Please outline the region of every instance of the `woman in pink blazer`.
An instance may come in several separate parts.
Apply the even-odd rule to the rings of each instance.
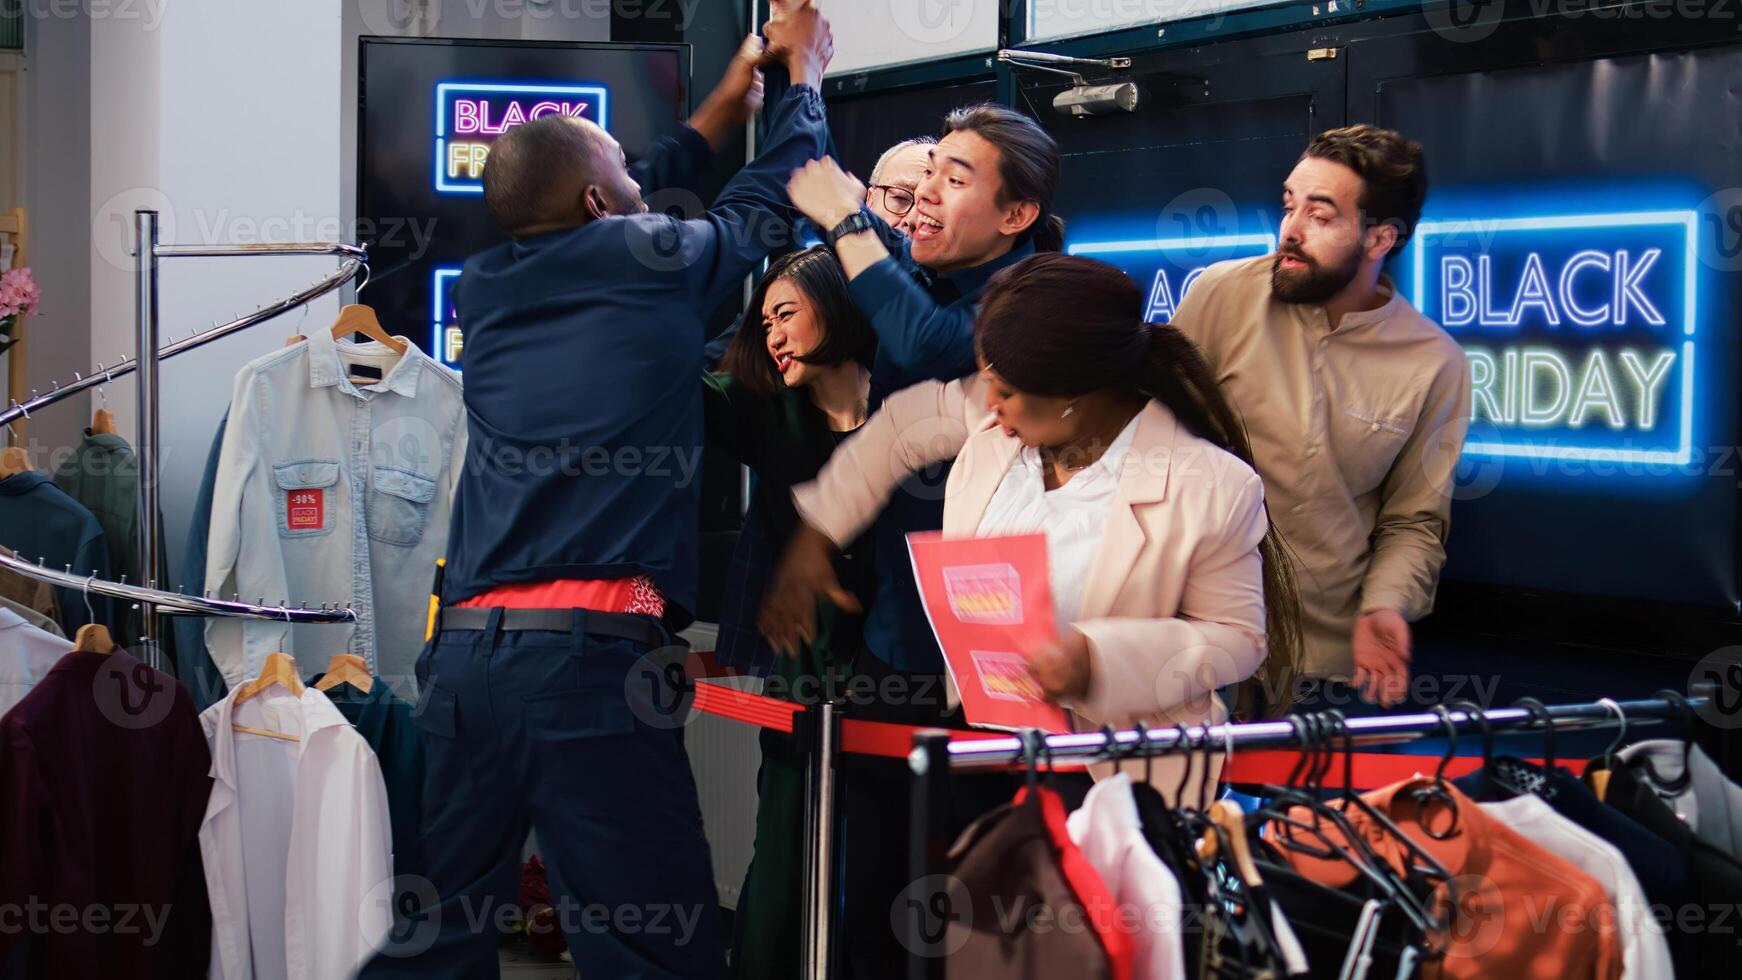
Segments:
[[[852,541],[867,527],[909,473],[936,461],[955,459],[946,487],[944,533],[963,537],[1046,532],[1052,587],[1063,639],[1051,649],[1032,651],[1034,676],[1051,699],[1073,710],[1081,727],[1196,724],[1228,717],[1216,689],[1241,683],[1241,716],[1280,715],[1290,701],[1299,658],[1298,606],[1290,569],[1264,506],[1262,481],[1252,468],[1245,432],[1194,347],[1177,329],[1145,323],[1140,288],[1118,269],[1086,258],[1043,253],[1007,269],[988,285],[975,325],[981,372],[958,381],[924,383],[895,394],[831,459],[815,481],[794,489],[795,503],[806,524],[790,545],[770,591],[761,624],[779,650],[807,634],[817,598],[852,601],[835,585],[827,558],[837,542]]]

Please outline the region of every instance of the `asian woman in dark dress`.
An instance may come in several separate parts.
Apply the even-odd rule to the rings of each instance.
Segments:
[[[732,557],[721,624],[722,644],[761,644],[765,657],[735,649],[733,661],[773,663],[765,693],[806,703],[844,694],[851,666],[862,645],[863,616],[827,602],[819,611],[816,638],[793,657],[775,657],[755,628],[755,617],[773,562],[797,524],[790,488],[813,478],[840,441],[865,421],[876,338],[851,298],[839,263],[825,247],[814,247],[775,260],[753,294],[743,322],[717,372],[704,377],[708,445],[726,451],[750,468],[756,478],[750,504],[758,540],[742,543]],[[805,759],[790,735],[765,729],[761,733],[762,756],[754,855],[740,898],[730,972],[734,977],[770,980],[800,976],[802,950]],[[869,606],[875,591],[869,544],[857,541],[836,559],[838,580],[860,610]]]

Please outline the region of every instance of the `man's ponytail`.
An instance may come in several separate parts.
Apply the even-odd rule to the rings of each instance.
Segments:
[[[1032,239],[1036,253],[1055,253],[1063,251],[1065,220],[1051,212],[1042,214],[1031,228]]]
[[[1219,385],[1198,348],[1176,327],[1152,324],[1147,353],[1143,359],[1137,386],[1146,394],[1165,405],[1192,433],[1231,453],[1250,466],[1255,466],[1245,427],[1221,391]],[[1237,685],[1238,694],[1232,709],[1236,717],[1246,719],[1282,717],[1289,709],[1301,671],[1303,653],[1299,593],[1287,547],[1275,523],[1271,522],[1260,544],[1266,617],[1267,653],[1260,672]]]

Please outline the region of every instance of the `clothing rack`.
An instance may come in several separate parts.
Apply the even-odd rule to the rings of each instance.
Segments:
[[[324,604],[318,609],[292,608],[285,604],[267,605],[263,597],[258,603],[222,600],[165,591],[158,589],[78,575],[70,570],[59,571],[0,552],[0,566],[31,578],[73,591],[91,593],[142,605],[150,604],[158,614],[279,621],[295,624],[332,624],[356,621],[356,614],[350,605]]]
[[[162,245],[158,243],[158,211],[136,210],[134,243],[137,352],[131,360],[125,356],[113,367],[98,366],[90,375],[76,374],[71,384],[52,383],[49,391],[40,395],[34,390],[21,402],[14,392],[9,405],[0,412],[0,427],[80,392],[137,371],[140,375],[137,387],[139,504],[139,580],[144,586],[77,576],[70,568],[60,572],[23,560],[0,555],[0,565],[41,581],[137,603],[141,611],[143,657],[152,667],[162,669],[157,614],[230,617],[300,623],[339,623],[356,621],[354,609],[324,605],[318,610],[290,608],[288,598],[276,605],[228,601],[168,592],[153,587],[161,546],[157,532],[159,397],[158,368],[160,360],[196,348],[296,308],[337,289],[367,268],[367,252],[362,246],[326,242],[234,245]],[[339,269],[297,293],[159,348],[158,264],[161,258],[286,256],[290,255],[330,255],[342,258]]]
[[[916,884],[943,873],[943,858],[951,844],[945,820],[951,770],[1045,764],[1066,760],[1095,761],[1162,756],[1178,752],[1219,752],[1237,756],[1240,750],[1304,748],[1323,744],[1297,714],[1275,721],[1043,735],[1034,729],[1004,738],[952,739],[948,731],[928,730],[915,734],[908,759],[913,778],[910,817],[910,873]],[[1635,726],[1694,716],[1695,711],[1712,705],[1711,691],[1701,687],[1685,699],[1656,698],[1622,701],[1605,697],[1591,702],[1546,706],[1536,710],[1519,707],[1460,709],[1342,719],[1331,743],[1335,747],[1401,743],[1431,735],[1459,736],[1479,731],[1485,740],[1491,734],[1619,728],[1618,742]],[[924,916],[910,911],[904,917],[908,931],[903,943],[910,952],[907,980],[942,980],[945,958],[923,953],[939,946],[939,935],[926,935]]]

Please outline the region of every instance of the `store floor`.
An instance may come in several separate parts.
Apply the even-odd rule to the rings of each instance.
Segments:
[[[554,962],[520,949],[506,948],[501,951],[499,958],[501,976],[507,980],[571,980],[575,975],[572,965],[560,961]]]

